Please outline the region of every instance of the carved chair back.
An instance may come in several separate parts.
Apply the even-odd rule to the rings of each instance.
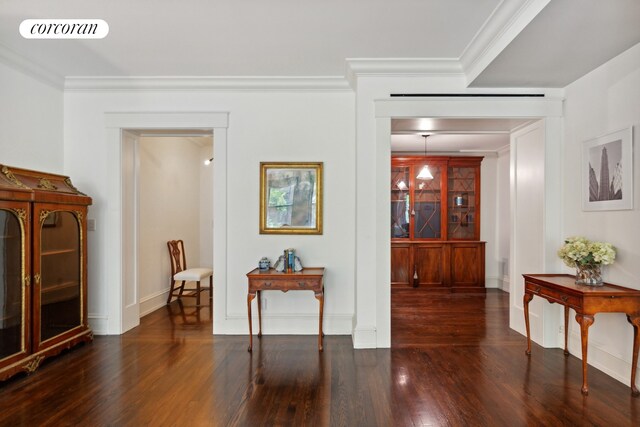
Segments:
[[[170,255],[171,263],[171,274],[172,278],[175,274],[187,269],[185,253],[184,248],[184,244],[182,240],[173,240],[167,242],[168,247]]]

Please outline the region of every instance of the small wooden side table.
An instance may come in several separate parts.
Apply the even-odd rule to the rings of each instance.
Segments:
[[[534,295],[542,297],[552,303],[558,303],[564,305],[565,335],[565,355],[569,354],[567,346],[569,308],[575,309],[576,318],[581,330],[583,384],[581,390],[583,395],[588,395],[587,368],[588,329],[594,322],[594,314],[608,312],[618,312],[625,313],[634,330],[634,337],[631,376],[631,388],[633,396],[639,396],[640,392],[635,384],[638,355],[640,344],[640,290],[631,289],[607,283],[598,287],[575,284],[575,276],[563,274],[524,274],[525,288],[523,300],[527,339],[527,355],[531,355],[531,345],[529,319],[529,302],[533,299]]]
[[[248,294],[247,299],[250,341],[248,351],[252,351],[252,322],[251,303],[254,298],[258,297],[258,314],[259,328],[258,337],[262,337],[261,328],[261,300],[260,295],[263,290],[275,290],[286,292],[293,290],[304,290],[313,291],[316,299],[319,301],[319,324],[318,347],[319,351],[323,351],[323,328],[324,284],[324,268],[305,268],[301,271],[297,272],[278,272],[272,268],[263,272],[257,268],[247,273],[248,283]]]

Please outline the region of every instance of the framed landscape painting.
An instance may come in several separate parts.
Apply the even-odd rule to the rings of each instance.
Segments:
[[[323,162],[260,162],[260,234],[322,234],[323,226],[322,215],[323,173]]]
[[[583,211],[626,210],[633,209],[633,177],[632,126],[588,141],[583,142],[582,159],[583,176],[582,185]]]

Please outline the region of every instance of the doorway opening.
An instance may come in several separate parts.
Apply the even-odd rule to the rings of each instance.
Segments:
[[[472,343],[492,332],[480,321],[470,325],[459,316],[471,310],[487,313],[486,304],[510,299],[498,295],[509,290],[509,274],[511,235],[511,203],[510,152],[511,134],[536,122],[531,119],[483,118],[444,118],[422,117],[391,119],[391,172],[390,177],[391,235],[391,347],[402,347],[438,344],[446,337],[463,337]],[[425,178],[417,173],[428,167],[431,175]]]
[[[125,130],[144,130],[155,129],[159,132],[194,130],[211,132],[215,135],[213,185],[213,198],[214,220],[213,232],[215,285],[214,290],[214,330],[224,331],[226,326],[227,240],[226,232],[227,226],[226,202],[227,196],[227,134],[229,118],[229,112],[109,112],[104,114],[105,124],[105,138],[108,150],[106,160],[107,171],[111,179],[106,200],[105,226],[111,233],[103,248],[110,256],[109,268],[104,271],[105,279],[109,285],[109,292],[106,296],[107,308],[103,329],[104,333],[118,335],[136,326],[139,321],[139,304],[137,299],[135,265],[135,197],[131,196],[135,188],[135,166],[134,145],[126,139],[133,134]]]
[[[187,267],[200,267],[213,268],[213,164],[209,161],[213,156],[213,131],[198,129],[122,129],[123,188],[123,228],[128,229],[123,235],[124,326],[126,331],[138,325],[140,318],[166,305],[170,284],[170,264],[167,242],[171,240],[184,240]],[[201,316],[212,320],[211,306],[205,306],[206,314]],[[209,294],[202,297],[207,302]]]

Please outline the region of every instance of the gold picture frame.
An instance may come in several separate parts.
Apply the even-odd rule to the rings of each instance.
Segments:
[[[323,162],[260,162],[260,234],[301,234],[318,235],[323,233]]]

